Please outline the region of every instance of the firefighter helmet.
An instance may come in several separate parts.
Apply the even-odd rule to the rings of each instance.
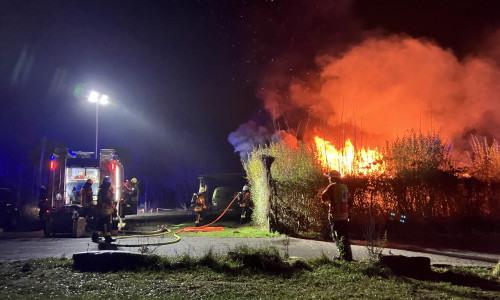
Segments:
[[[243,186],[242,190],[244,191],[248,191],[249,189],[250,188],[246,185],[244,186]]]
[[[206,186],[202,187],[199,188],[199,193],[202,193],[206,192]]]
[[[132,178],[131,181],[132,185],[133,184],[137,183],[137,178]]]
[[[330,171],[325,174],[327,177],[334,178],[341,178],[341,175],[339,171],[336,170],[332,170]]]
[[[111,179],[110,176],[105,176],[103,179],[103,183],[111,183]]]

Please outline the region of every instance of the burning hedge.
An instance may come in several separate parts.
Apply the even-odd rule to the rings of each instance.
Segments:
[[[459,171],[452,162],[450,148],[437,134],[418,134],[410,131],[406,136],[387,144],[382,156],[365,165],[364,169],[344,167],[344,179],[350,189],[351,217],[355,223],[362,225],[368,222],[370,216],[374,216],[381,222],[387,221],[391,213],[407,216],[411,223],[450,229],[468,219],[468,223],[494,222],[500,215],[500,182],[494,177],[469,176],[467,171]],[[319,195],[328,182],[321,174],[332,166],[321,159],[328,156],[321,153],[321,147],[309,146],[303,143],[292,145],[282,142],[278,142],[252,150],[244,167],[251,187],[256,208],[253,218],[256,224],[269,226],[271,230],[296,236],[301,232],[316,232],[323,236],[328,234],[326,206],[319,201]],[[490,150],[471,155],[482,162],[472,163],[471,174],[500,174],[500,164],[493,163],[499,152],[497,146],[488,148],[486,142],[483,148]],[[273,157],[274,161],[270,168],[270,181],[262,157]],[[360,155],[355,150],[353,164]],[[348,172],[355,169],[373,172]],[[337,153],[354,153],[342,149]],[[485,173],[484,168],[490,169]]]

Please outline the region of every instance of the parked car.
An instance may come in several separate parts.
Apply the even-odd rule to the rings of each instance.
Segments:
[[[226,208],[236,196],[238,192],[238,187],[234,186],[235,187],[227,186],[221,186],[223,187],[218,187],[214,189],[212,200],[212,210],[217,211],[226,209]],[[228,211],[238,210],[239,207],[236,199],[229,208]]]
[[[0,227],[6,230],[15,230],[19,222],[20,216],[19,210],[17,206],[17,201],[15,193],[12,189],[8,188],[0,188]]]

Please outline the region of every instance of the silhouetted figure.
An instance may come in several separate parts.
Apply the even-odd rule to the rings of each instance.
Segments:
[[[130,204],[132,201],[134,190],[134,188],[132,184],[129,180],[125,180],[125,181],[122,188],[124,203],[125,204]]]
[[[98,195],[96,211],[97,217],[97,229],[101,231],[106,243],[109,243],[115,241],[111,237],[111,233],[112,215],[114,211],[115,207],[114,202],[114,194],[113,190],[111,186],[111,179],[109,176],[105,176],[102,183],[99,188]],[[97,242],[99,241],[99,236],[97,232],[92,233],[92,241]]]
[[[38,204],[39,210],[39,220],[43,227],[44,225],[46,220],[45,219],[47,214],[47,210],[49,210],[50,206],[48,202],[48,194],[47,190],[45,186],[41,186],[39,189],[39,200]]]
[[[92,179],[88,179],[85,183],[83,187],[81,189],[79,194],[80,200],[80,202],[83,208],[82,213],[79,215],[87,219],[91,214],[92,213],[93,203],[93,191],[92,189],[93,181]]]

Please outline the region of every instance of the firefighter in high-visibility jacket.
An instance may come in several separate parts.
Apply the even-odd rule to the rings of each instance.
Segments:
[[[243,186],[242,191],[238,193],[238,203],[241,209],[240,222],[241,225],[250,221],[252,212],[253,212],[253,203],[251,199],[251,194],[248,185],[244,185],[246,186]]]
[[[328,216],[330,221],[332,238],[336,243],[342,260],[349,261],[353,261],[351,247],[349,239],[349,232],[348,225],[349,221],[348,210],[348,187],[342,183],[340,172],[333,170],[326,174],[329,180],[329,184],[323,192],[321,197],[323,202],[328,203],[329,207],[329,212]]]
[[[196,218],[195,225],[196,227],[201,226],[203,225],[205,212],[208,208],[206,202],[206,187],[201,187],[198,194],[193,195],[192,201],[194,205],[193,209],[196,214]]]

